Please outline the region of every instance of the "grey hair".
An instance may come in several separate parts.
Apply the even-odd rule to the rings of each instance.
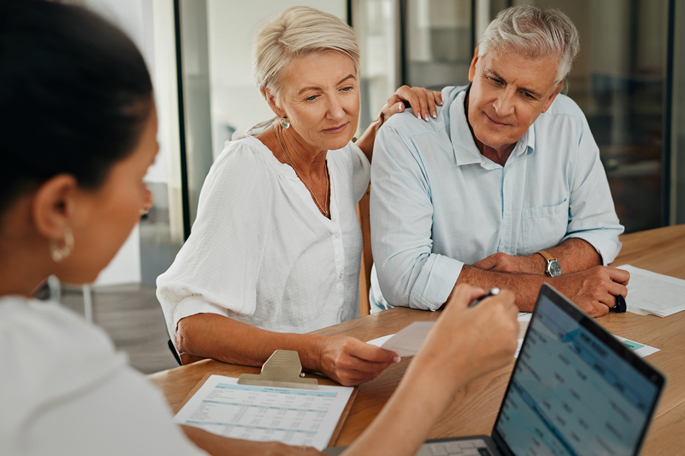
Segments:
[[[310,7],[299,6],[287,9],[261,29],[256,39],[253,50],[253,71],[254,77],[259,87],[266,87],[277,92],[281,88],[279,84],[282,76],[282,70],[296,58],[315,52],[337,51],[349,56],[354,62],[355,71],[359,70],[360,51],[353,29],[338,17],[332,15]]]
[[[479,42],[479,58],[491,50],[510,52],[514,52],[528,58],[545,58],[559,55],[559,60],[556,83],[563,81],[569,74],[580,47],[578,32],[575,26],[569,18],[558,9],[543,10],[530,5],[522,5],[508,8],[499,12],[497,16],[488,26]]]

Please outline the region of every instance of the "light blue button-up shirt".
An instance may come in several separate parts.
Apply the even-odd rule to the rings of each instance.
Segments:
[[[426,122],[406,113],[394,115],[381,128],[376,139],[371,174],[371,217],[372,247],[380,288],[385,299],[393,305],[432,310],[439,308],[446,300],[454,286],[464,264],[472,264],[496,252],[512,255],[526,255],[554,247],[570,237],[584,239],[597,250],[605,265],[614,260],[621,246],[617,236],[624,231],[616,215],[605,172],[600,161],[599,151],[582,110],[569,98],[560,94],[546,113],[542,113],[518,142],[503,167],[482,155],[476,145],[468,125],[464,108],[465,87],[447,87],[442,91],[443,107],[438,109],[438,118]]]

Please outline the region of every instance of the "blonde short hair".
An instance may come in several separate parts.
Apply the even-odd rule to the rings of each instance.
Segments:
[[[355,70],[359,70],[360,51],[353,29],[343,21],[337,17],[310,7],[299,6],[288,9],[272,20],[260,31],[256,39],[253,50],[253,67],[254,77],[259,87],[265,87],[277,92],[280,88],[279,84],[283,69],[289,65],[293,59],[307,55],[314,52],[337,51],[349,56],[354,62]]]
[[[578,32],[571,20],[558,9],[544,10],[528,5],[521,5],[502,10],[486,29],[479,43],[479,56],[483,56],[487,52],[491,50],[517,53],[528,58],[545,58],[555,55],[559,56],[557,75],[557,82],[563,81],[569,74],[580,47]]]

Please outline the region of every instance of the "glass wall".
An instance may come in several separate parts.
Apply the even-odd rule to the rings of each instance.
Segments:
[[[672,165],[671,172],[671,212],[670,223],[675,224],[685,224],[685,218],[685,2],[676,0],[674,7],[674,29],[673,44],[674,44],[672,110],[671,160]]]
[[[468,83],[468,69],[473,53],[472,0],[408,0],[403,3],[403,34],[404,63],[403,67],[404,83],[440,90],[447,85],[463,85]]]
[[[358,132],[362,133],[377,116],[391,94],[401,85],[400,57],[399,0],[352,0],[352,22],[361,51],[360,78],[362,105]]]

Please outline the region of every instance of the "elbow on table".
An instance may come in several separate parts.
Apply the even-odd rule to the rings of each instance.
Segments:
[[[377,270],[378,280],[383,299],[393,306],[410,307],[410,299],[411,289],[408,285],[408,281],[406,277],[399,277],[390,273],[383,273],[379,270]]]
[[[194,324],[193,318],[198,316],[196,315],[192,315],[179,320],[174,335],[174,343],[178,352],[182,354],[192,354],[196,353],[196,347],[197,338],[202,337],[197,329],[197,325]]]

